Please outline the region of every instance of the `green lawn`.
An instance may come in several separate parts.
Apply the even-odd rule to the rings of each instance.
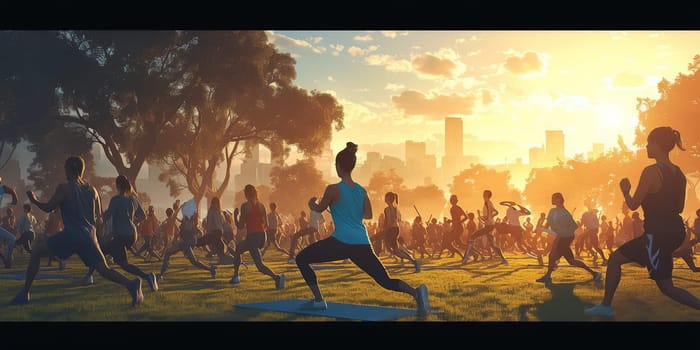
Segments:
[[[310,299],[311,295],[295,265],[287,264],[285,255],[270,250],[265,256],[267,264],[276,272],[284,272],[287,278],[285,290],[275,290],[273,280],[257,271],[253,265],[241,268],[241,283],[235,286],[228,283],[232,273],[231,266],[219,266],[217,279],[211,279],[208,272],[196,269],[180,254],[173,257],[166,281],[160,282],[160,291],[152,293],[144,280],[144,304],[136,308],[130,307],[130,297],[127,290],[96,275],[94,286],[82,286],[79,282],[87,269],[76,256],[70,258],[64,271],[43,267],[47,260],[42,260],[42,273],[69,276],[70,278],[38,279],[32,289],[32,301],[27,305],[9,305],[10,301],[23,284],[20,280],[0,279],[0,321],[335,321],[329,318],[234,308],[234,304],[296,298]],[[414,287],[423,282],[428,286],[432,308],[443,312],[428,317],[427,321],[594,321],[602,320],[583,316],[583,310],[599,301],[603,294],[603,282],[594,282],[585,271],[567,266],[562,259],[560,268],[553,273],[553,284],[549,287],[534,281],[544,273],[544,267],[536,266],[536,260],[523,256],[508,256],[510,265],[500,265],[497,260],[474,263],[460,267],[457,259],[425,260],[423,273],[414,273],[411,264],[401,267],[391,258],[382,259],[393,277],[402,279]],[[700,312],[678,304],[661,294],[644,269],[626,264],[613,306],[616,312],[615,321],[700,321]],[[341,269],[326,269],[317,271],[322,290],[328,301],[405,308],[416,308],[413,299],[407,295],[382,289],[370,277],[353,265],[338,262],[332,264],[346,266]],[[700,275],[689,271],[681,260],[677,260],[674,281],[679,286],[700,296]],[[0,276],[21,272],[26,265],[27,257],[18,253],[12,270],[0,269]],[[145,263],[142,259],[130,257],[131,261],[148,272],[159,272],[160,262]],[[415,321],[416,317],[405,317],[396,322]],[[249,255],[244,255],[244,261],[250,261]]]

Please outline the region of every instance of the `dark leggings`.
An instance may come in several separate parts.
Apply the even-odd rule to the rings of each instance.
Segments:
[[[241,254],[248,250],[257,268],[262,273],[276,279],[276,274],[268,267],[264,264],[260,250],[265,245],[266,239],[266,234],[263,232],[248,232],[244,241],[238,244],[234,255],[234,276],[238,276],[238,274],[241,262]]]
[[[163,258],[163,262],[160,274],[164,276],[169,264],[169,260],[172,255],[180,251],[186,256],[192,265],[201,269],[205,270],[210,271],[211,267],[199,261],[193,251],[193,248],[196,244],[196,239],[192,238],[187,238],[185,239],[180,239],[177,243],[172,245],[165,250]]]
[[[311,226],[307,227],[298,231],[294,234],[292,235],[289,253],[289,257],[292,258],[294,257],[294,252],[295,252],[298,245],[299,240],[304,236],[307,235],[314,235],[318,233],[317,229]]]
[[[103,243],[101,247],[105,255],[110,255],[114,258],[114,262],[118,265],[125,271],[145,279],[149,276],[135,265],[129,263],[126,252],[127,248],[131,247],[135,241],[135,235],[114,235],[111,239]],[[91,268],[90,271],[90,275],[95,270]]]
[[[196,247],[202,247],[206,246],[220,258],[224,257],[226,253],[226,245],[223,240],[223,231],[216,229],[209,232],[203,236],[197,239]]]
[[[325,239],[316,242],[308,246],[299,253],[296,258],[296,263],[304,279],[309,286],[317,285],[317,277],[310,265],[316,263],[326,262],[340,260],[349,259],[362,270],[370,276],[380,285],[385,289],[402,292],[399,287],[400,279],[392,279],[372,248],[370,244],[346,244],[331,236]]]
[[[25,231],[21,236],[20,238],[15,241],[14,246],[22,246],[26,252],[31,253],[31,245],[34,240],[36,236],[34,232],[30,231]]]

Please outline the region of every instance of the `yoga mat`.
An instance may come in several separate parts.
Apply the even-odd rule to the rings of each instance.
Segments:
[[[328,302],[328,310],[302,310],[300,306],[309,300],[297,299],[279,300],[267,302],[240,304],[233,305],[236,307],[270,311],[284,312],[316,316],[320,316],[345,320],[374,321],[384,321],[393,320],[402,317],[418,317],[415,309],[409,309],[364,305],[352,304]]]

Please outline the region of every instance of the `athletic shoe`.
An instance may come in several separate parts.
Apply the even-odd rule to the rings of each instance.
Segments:
[[[88,274],[84,276],[81,281],[82,284],[87,286],[88,285],[93,285],[94,283],[94,282],[92,274]]]
[[[280,274],[279,273],[278,278],[276,281],[276,289],[283,289],[285,285],[285,276],[284,274]]]
[[[213,280],[214,278],[215,280],[216,276],[217,265],[211,265],[210,268],[210,273]]]
[[[551,283],[552,279],[551,280],[551,276],[544,276],[542,277],[537,279],[536,282],[547,283]]]
[[[231,284],[238,284],[240,283],[240,279],[238,275],[237,275],[233,277],[232,278],[230,281]]]
[[[147,280],[149,284],[150,288],[153,292],[157,291],[159,288],[157,282],[157,278],[155,273],[151,273],[147,276]]]
[[[601,281],[602,279],[602,273],[600,272],[596,272],[593,279],[595,281]]]
[[[327,304],[325,300],[319,301],[311,300],[301,305],[301,309],[306,310],[327,310]]]
[[[416,291],[417,307],[417,312],[419,316],[427,316],[430,312],[430,307],[428,295],[428,290],[426,284],[421,284]]]
[[[584,314],[588,316],[598,316],[613,317],[614,315],[614,311],[611,306],[607,306],[600,304],[598,304],[584,311]]]
[[[160,282],[164,281],[164,274],[160,273],[162,274],[158,274],[158,279],[157,277],[158,282]]]
[[[140,278],[138,278],[134,280],[128,285],[128,290],[132,298],[132,307],[134,307],[142,303],[143,301],[143,296],[142,292],[141,283],[142,283]]]
[[[29,303],[30,299],[30,292],[25,293],[19,293],[11,300],[11,304],[20,305]]]
[[[415,264],[415,272],[417,273],[421,272],[422,263],[422,259],[415,259],[414,266]]]

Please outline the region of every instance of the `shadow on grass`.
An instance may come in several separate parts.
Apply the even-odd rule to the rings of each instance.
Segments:
[[[577,296],[573,292],[576,286],[591,284],[590,280],[585,282],[553,284],[555,283],[544,283],[545,287],[551,291],[552,295],[551,299],[538,304],[524,304],[519,306],[518,311],[518,317],[519,321],[590,321],[590,317],[584,316],[584,309],[594,306],[593,304],[582,300]],[[534,319],[529,319],[528,314],[534,315]]]

